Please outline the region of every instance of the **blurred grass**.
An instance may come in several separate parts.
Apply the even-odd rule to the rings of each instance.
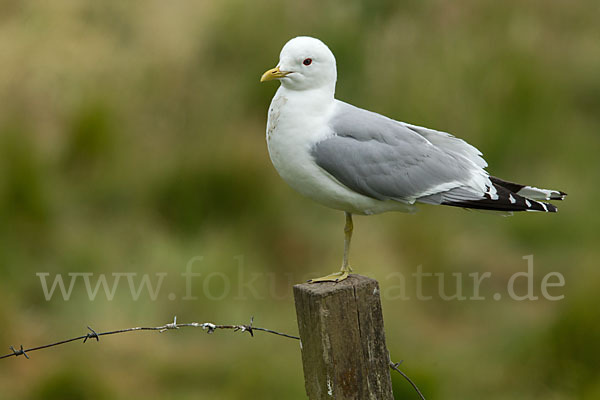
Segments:
[[[599,193],[600,99],[599,3],[589,0],[572,3],[536,0],[498,2],[390,1],[276,2],[103,2],[81,1],[41,2],[8,0],[0,3],[0,294],[0,343],[30,346],[78,334],[89,324],[98,330],[167,322],[175,313],[181,321],[244,322],[253,314],[259,325],[295,333],[296,327],[289,283],[332,270],[340,262],[342,215],[299,197],[281,181],[270,164],[264,141],[266,110],[276,86],[257,83],[261,73],[276,64],[280,47],[290,38],[303,33],[323,39],[336,54],[339,69],[338,98],[401,120],[455,133],[483,151],[494,175],[544,187],[556,187],[571,194],[558,215],[518,215],[509,219],[451,209],[426,207],[418,214],[357,218],[351,261],[357,270],[380,280],[383,293],[395,284],[384,277],[398,271],[409,277],[419,264],[428,272],[493,272],[485,301],[457,302],[384,299],[387,339],[393,356],[431,398],[492,399],[592,399],[598,397],[600,337],[597,308],[600,213],[594,211]],[[0,363],[2,398],[248,398],[304,398],[300,353],[295,343],[258,335],[255,339],[219,333],[209,337],[182,330],[159,336],[109,338],[83,347],[75,344]],[[206,276],[222,273],[234,278],[231,293],[220,301],[201,295],[198,300],[132,300],[127,290],[118,290],[114,300],[87,300],[83,286],[76,286],[72,301],[45,301],[35,272],[158,273],[178,276],[193,256],[205,256],[195,269]],[[499,291],[514,272],[525,270],[523,255],[534,253],[537,283],[546,272],[560,271],[567,279],[562,302],[491,301],[492,289]],[[236,279],[238,254],[243,256],[246,281],[255,273],[267,274],[254,284],[262,298],[245,299]],[[161,293],[183,293],[181,282],[166,278]],[[412,396],[409,386],[394,375],[397,398]],[[216,277],[203,290],[216,294],[223,285]],[[203,292],[200,278],[194,292]]]

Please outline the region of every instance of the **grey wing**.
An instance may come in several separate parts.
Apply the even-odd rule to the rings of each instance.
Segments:
[[[335,112],[329,123],[334,135],[316,144],[312,150],[316,163],[336,179],[354,191],[379,200],[386,200],[390,199],[412,203],[416,200],[438,204],[451,198],[455,199],[480,199],[486,191],[486,185],[489,180],[487,174],[479,165],[455,154],[451,151],[445,151],[405,125],[378,114],[361,109],[342,102],[337,102]]]
[[[473,162],[478,166],[482,168],[487,168],[487,162],[483,159],[482,154],[478,149],[463,140],[456,137],[448,133],[431,129],[405,123],[402,123],[404,126],[417,133],[433,144],[447,152],[452,152],[455,156],[463,157]]]

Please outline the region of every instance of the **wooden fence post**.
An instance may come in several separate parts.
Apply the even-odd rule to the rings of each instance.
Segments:
[[[294,285],[294,295],[300,338],[306,392],[310,400],[331,399],[363,399],[392,400],[393,396],[389,366],[389,354],[386,347],[379,290],[377,281],[363,276],[353,274],[344,281],[337,283],[330,282]]]

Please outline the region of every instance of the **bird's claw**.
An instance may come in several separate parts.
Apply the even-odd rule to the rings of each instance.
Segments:
[[[342,281],[348,278],[349,274],[347,273],[350,271],[340,271],[335,273],[325,276],[308,280],[308,284],[309,283],[332,282],[337,283]]]

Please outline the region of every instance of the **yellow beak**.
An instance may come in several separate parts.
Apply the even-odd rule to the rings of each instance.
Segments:
[[[260,82],[263,82],[281,78],[284,77],[290,73],[290,72],[281,71],[279,67],[276,67],[265,72],[261,77]]]

